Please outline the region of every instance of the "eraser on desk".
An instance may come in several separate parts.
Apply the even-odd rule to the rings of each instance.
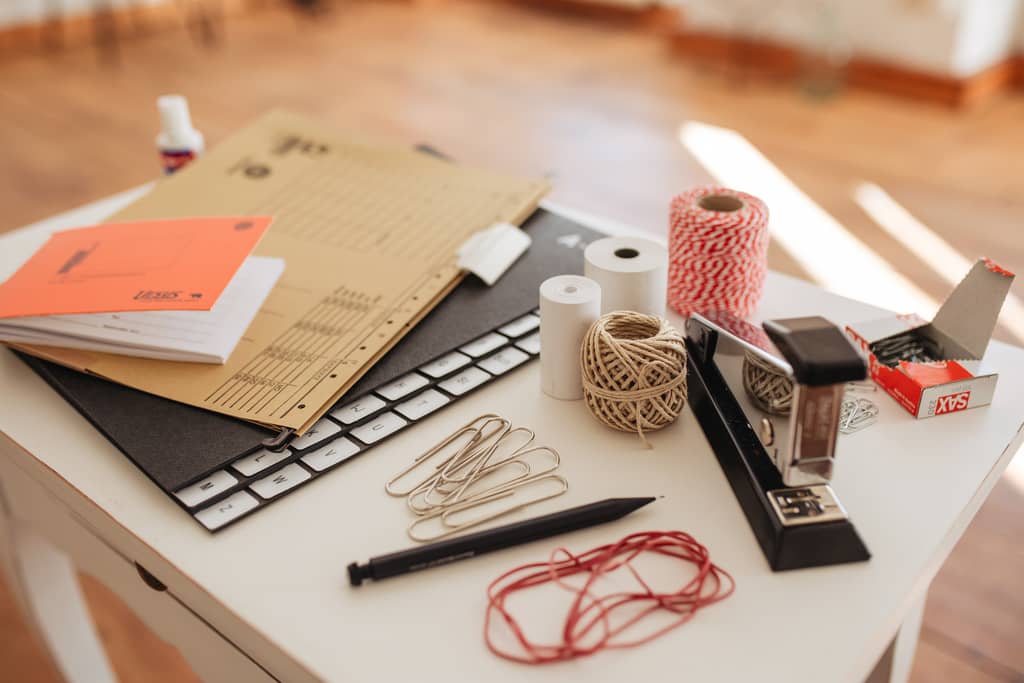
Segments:
[[[459,247],[457,264],[460,268],[472,272],[488,285],[493,285],[526,250],[531,244],[531,237],[518,227],[508,223],[497,223],[487,228],[475,233]]]

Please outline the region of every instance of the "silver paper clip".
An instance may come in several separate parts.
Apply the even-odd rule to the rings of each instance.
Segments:
[[[385,483],[385,490],[389,495],[406,498],[407,507],[418,517],[408,527],[408,536],[418,541],[437,539],[486,522],[564,493],[568,488],[568,481],[552,473],[560,466],[560,455],[550,447],[533,445],[535,433],[524,427],[512,428],[510,421],[493,414],[487,414],[474,419],[426,451]],[[452,520],[456,515],[511,498],[514,504],[503,506],[497,511],[462,522]],[[547,481],[554,481],[559,485],[557,490],[538,497],[524,497],[522,490]],[[419,532],[420,527],[432,521],[442,528],[429,536]],[[400,481],[421,476],[412,486],[400,487]]]
[[[448,465],[453,459],[457,459],[468,451],[494,435],[508,428],[509,422],[497,415],[487,414],[474,419],[415,459],[412,464],[402,470],[386,482],[385,491],[390,495],[396,497],[405,497],[439,476],[440,470]],[[425,464],[429,463],[437,455],[462,438],[469,436],[468,441],[452,455],[445,459],[425,478],[407,490],[400,490],[396,488],[397,483]],[[490,432],[486,432],[486,426],[493,423],[496,427]]]
[[[543,474],[490,490],[456,504],[438,509],[411,522],[407,529],[408,536],[413,540],[423,542],[436,540],[494,520],[523,509],[533,504],[554,498],[563,494],[568,490],[568,481],[559,475]],[[513,498],[513,504],[501,507],[498,511],[476,516],[464,522],[453,521],[453,516],[508,498]],[[555,483],[557,487],[553,491],[521,500],[516,498],[520,491],[549,481]],[[440,523],[441,529],[434,534],[422,534],[417,531],[420,527],[436,520]]]
[[[876,421],[879,411],[878,407],[870,400],[863,398],[845,398],[842,403],[839,421],[839,431],[844,434],[853,434],[871,425]]]

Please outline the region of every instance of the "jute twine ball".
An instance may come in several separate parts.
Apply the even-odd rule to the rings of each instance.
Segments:
[[[644,445],[650,448],[643,432],[659,429],[673,422],[682,410],[687,398],[686,373],[686,350],[682,336],[663,318],[625,311],[617,311],[602,316],[590,328],[583,340],[580,357],[584,399],[590,411],[599,421],[617,430],[638,433]]]
[[[745,355],[742,373],[744,386],[748,395],[758,408],[770,414],[781,415],[786,415],[790,412],[793,394],[793,382],[788,376],[758,356],[748,351]]]

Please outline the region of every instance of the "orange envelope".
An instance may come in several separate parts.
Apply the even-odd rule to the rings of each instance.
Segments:
[[[161,310],[210,310],[242,263],[250,254],[271,223],[271,217],[211,217],[169,219],[112,223],[57,232],[12,276],[0,286],[0,318],[25,316]]]

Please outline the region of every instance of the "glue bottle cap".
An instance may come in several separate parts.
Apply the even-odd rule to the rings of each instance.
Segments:
[[[193,127],[186,98],[180,95],[164,95],[157,98],[157,106],[160,114],[162,130],[156,141],[161,148],[176,149],[188,149],[202,152],[203,142],[203,135]]]

